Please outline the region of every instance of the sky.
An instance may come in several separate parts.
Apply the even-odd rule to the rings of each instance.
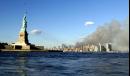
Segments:
[[[29,39],[30,43],[43,46],[48,47],[58,46],[64,43],[68,45],[73,44],[79,40],[81,38],[90,34],[96,30],[96,28],[103,24],[111,21],[116,19],[117,20],[121,21],[125,19],[129,16],[129,0],[0,0],[0,42],[4,42],[13,43],[17,41],[19,32],[22,24],[22,19],[26,11],[27,13],[27,20],[28,24],[27,26],[27,30],[29,34]]]

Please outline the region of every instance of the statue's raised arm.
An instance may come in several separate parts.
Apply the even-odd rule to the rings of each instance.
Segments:
[[[26,31],[27,25],[26,15],[24,15],[22,25],[21,31],[24,31],[22,32]]]

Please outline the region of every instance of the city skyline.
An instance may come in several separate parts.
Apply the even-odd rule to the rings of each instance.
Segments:
[[[0,5],[1,5],[0,10],[2,10],[0,14],[0,33],[1,37],[0,38],[0,42],[7,42],[12,43],[16,41],[18,37],[18,34],[22,24],[22,18],[25,13],[26,10],[27,12],[27,17],[28,25],[27,30],[29,34],[29,41],[34,44],[38,45],[42,45],[46,47],[49,47],[61,45],[62,43],[69,44],[73,44],[78,41],[79,41],[79,39],[92,33],[100,26],[115,19],[119,21],[122,21],[127,18],[129,14],[128,9],[129,9],[128,5],[129,1],[127,0],[111,0],[107,1],[101,0],[33,0],[29,1],[24,0],[20,1],[16,0],[12,1],[6,0],[1,0]]]

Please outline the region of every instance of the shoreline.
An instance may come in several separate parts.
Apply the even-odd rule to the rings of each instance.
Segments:
[[[20,50],[16,49],[18,50],[8,49],[0,49],[0,52],[64,52],[61,50]]]
[[[83,52],[71,51],[57,50],[19,50],[5,49],[0,49],[0,52],[61,52],[74,53],[129,53],[129,51],[126,52],[125,50],[125,52],[117,51],[104,52],[103,50],[102,52],[100,51],[96,52],[84,51]]]

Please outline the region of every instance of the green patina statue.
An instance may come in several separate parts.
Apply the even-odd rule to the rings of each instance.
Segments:
[[[20,32],[25,32],[27,27],[27,24],[26,15],[24,15],[22,25]]]

